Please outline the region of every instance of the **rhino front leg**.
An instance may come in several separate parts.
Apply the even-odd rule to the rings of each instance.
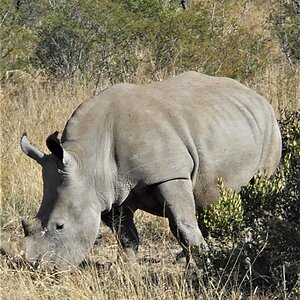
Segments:
[[[202,267],[202,259],[201,254],[208,250],[207,245],[199,228],[196,216],[196,211],[191,180],[179,179],[162,183],[157,186],[159,199],[164,206],[165,211],[165,215],[169,220],[169,225],[172,232],[179,242],[182,247],[187,260],[187,264],[189,264],[191,255],[198,267]]]
[[[133,219],[134,212],[131,210],[121,206],[120,207],[114,208],[106,214],[102,216],[102,219],[107,226],[109,226],[116,236],[120,246],[124,250],[127,257],[131,262],[136,262],[136,254],[138,250],[139,244],[139,238],[137,230],[135,225]]]

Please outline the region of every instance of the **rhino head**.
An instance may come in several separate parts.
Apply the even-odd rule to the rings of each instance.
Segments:
[[[77,265],[84,260],[85,256],[95,241],[98,233],[101,215],[101,208],[92,183],[88,178],[81,175],[83,173],[76,157],[64,149],[58,138],[57,132],[47,138],[46,144],[51,153],[50,155],[45,154],[34,147],[29,141],[25,133],[21,139],[21,147],[24,152],[42,166],[43,184],[43,197],[42,202],[35,219],[28,221],[22,221],[25,237],[13,245],[7,242],[1,244],[1,252],[5,252],[10,255],[14,252],[19,252],[14,254],[22,254],[26,261],[36,264],[41,262],[59,267],[63,267],[67,265]]]

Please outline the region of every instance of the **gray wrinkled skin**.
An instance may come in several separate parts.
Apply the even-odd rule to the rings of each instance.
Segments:
[[[248,88],[231,79],[211,77],[194,72],[188,72],[167,80],[141,86],[129,84],[118,84],[108,88],[98,95],[86,101],[77,108],[67,123],[60,139],[56,133],[47,138],[47,145],[52,154],[46,155],[32,146],[25,135],[21,138],[21,146],[24,152],[39,163],[42,167],[44,187],[44,196],[35,220],[30,224],[23,222],[25,236],[21,243],[25,259],[32,262],[45,261],[60,266],[68,264],[77,265],[82,261],[96,239],[101,220],[117,232],[120,244],[129,256],[134,256],[139,244],[138,234],[133,221],[134,212],[139,209],[168,218],[171,230],[181,244],[188,259],[191,253],[196,259],[200,252],[191,250],[202,245],[205,250],[206,246],[195,215],[196,211],[217,201],[219,192],[216,182],[221,177],[226,186],[237,191],[257,173],[268,176],[273,173],[279,162],[281,154],[281,137],[272,107],[265,99]]]

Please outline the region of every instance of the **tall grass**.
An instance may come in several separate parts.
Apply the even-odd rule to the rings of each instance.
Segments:
[[[287,64],[283,62],[279,62],[278,64],[274,64],[269,66],[264,72],[258,74],[252,82],[248,83],[250,87],[251,87],[267,98],[270,102],[274,108],[276,112],[278,117],[288,111],[296,111],[300,109],[300,67]]]

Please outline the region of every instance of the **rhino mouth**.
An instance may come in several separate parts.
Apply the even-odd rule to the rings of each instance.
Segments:
[[[0,241],[0,255],[4,257],[4,261],[12,268],[20,268],[25,266],[25,265],[36,270],[38,269],[40,265],[40,261],[37,259],[32,259],[30,260],[26,259],[25,252],[23,248],[23,243],[21,239],[20,241],[14,242],[4,241]]]

